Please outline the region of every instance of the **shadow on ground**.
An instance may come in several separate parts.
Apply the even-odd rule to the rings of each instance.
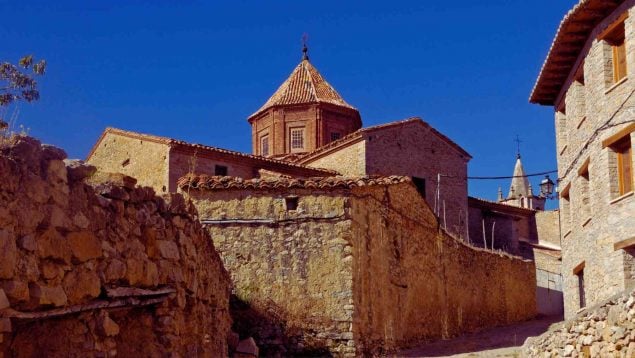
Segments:
[[[474,333],[468,334],[447,340],[434,341],[424,345],[397,353],[398,357],[444,357],[464,354],[471,357],[486,356],[514,356],[514,352],[521,346],[527,338],[537,336],[547,331],[550,325],[562,320],[562,316],[552,316],[550,317],[544,317],[533,320],[512,325],[493,328]]]

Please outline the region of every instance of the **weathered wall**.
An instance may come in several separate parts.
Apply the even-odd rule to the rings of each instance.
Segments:
[[[222,221],[208,224],[207,228],[232,278],[237,301],[233,313],[238,325],[235,330],[243,336],[254,336],[264,355],[287,349],[293,354],[329,351],[344,353],[352,344],[351,322],[352,318],[352,289],[350,237],[350,223],[345,214],[345,199],[342,194],[317,191],[309,193],[305,190],[293,190],[286,192],[231,191],[221,192],[207,192],[192,190],[188,193],[197,207],[202,221],[212,219]],[[300,194],[298,211],[285,210],[284,197]],[[262,223],[257,220],[272,220],[276,223]],[[237,218],[244,222],[231,222]]]
[[[565,299],[565,315],[570,318],[580,307],[578,279],[573,269],[584,266],[584,290],[587,304],[591,305],[623,290],[634,281],[625,268],[633,263],[634,257],[626,250],[614,250],[613,244],[635,236],[633,213],[635,209],[635,197],[630,194],[620,198],[617,191],[616,158],[611,148],[602,146],[602,141],[623,130],[631,124],[635,106],[635,83],[630,79],[613,84],[611,80],[612,52],[608,43],[596,37],[625,11],[631,12],[625,23],[627,59],[627,73],[635,74],[635,18],[632,7],[635,1],[630,0],[624,2],[617,10],[598,25],[589,38],[587,46],[581,56],[583,60],[584,83],[576,82],[564,88],[563,104],[567,108],[562,112],[556,112],[556,126],[558,153],[558,166],[561,189],[570,188],[568,200],[561,198],[560,204],[562,232],[563,272]],[[589,182],[577,173],[589,159]],[[635,135],[631,134],[631,144],[635,144]]]
[[[533,263],[506,255],[473,248],[439,230],[434,214],[418,195],[416,190],[412,185],[400,184],[382,188],[368,187],[354,188],[351,201],[353,263],[354,333],[357,351],[365,354],[385,352],[429,339],[445,338],[491,326],[525,320],[535,316],[535,269]]]
[[[441,174],[440,197],[438,215],[442,219],[441,224],[447,231],[464,240],[467,236],[467,183],[465,179],[467,175],[467,162],[470,158],[464,158],[453,148],[421,125],[410,125],[393,127],[383,130],[369,133],[366,150],[367,174],[372,175],[406,175],[424,178],[426,183],[426,199],[432,208],[436,202],[437,174]]]
[[[164,199],[156,196],[151,188],[134,187],[134,179],[120,175],[103,175],[102,180],[94,177],[94,186],[87,185],[83,179],[94,172],[94,168],[70,161],[65,166],[63,150],[39,144],[32,138],[16,138],[13,145],[0,148],[0,253],[0,356],[22,357],[113,356],[160,356],[167,355],[219,357],[227,355],[227,336],[230,326],[228,307],[230,280],[208,235],[197,220],[194,207],[177,194],[171,194]]]
[[[567,321],[551,326],[549,331],[540,336],[528,339],[524,346],[523,356],[532,357],[635,357],[635,291],[616,295],[603,302],[582,311]]]
[[[358,142],[347,146],[311,161],[308,165],[312,167],[332,169],[337,171],[343,175],[354,176],[362,176],[366,175],[366,158],[365,160],[366,145],[365,141],[361,140]]]
[[[559,247],[561,245],[560,238],[560,223],[559,225],[560,217],[559,218],[560,213],[559,210],[549,210],[545,211],[535,211],[535,220],[537,232],[537,240],[540,242],[544,242],[556,245]]]
[[[190,189],[189,193],[212,237],[234,281],[238,304],[234,306],[234,316],[252,320],[236,330],[243,335],[253,335],[265,352],[271,353],[283,346],[291,353],[326,352],[346,356],[388,351],[427,339],[447,337],[489,326],[529,319],[535,314],[535,276],[533,263],[509,256],[472,248],[441,232],[431,210],[411,183],[388,185],[365,185],[361,188],[324,190],[319,185],[289,189],[284,182],[267,189],[240,189],[241,181],[230,185],[233,189]],[[285,198],[298,197],[298,210],[286,210]]]
[[[169,156],[169,189],[172,193],[177,191],[177,180],[181,177],[189,173],[198,173],[211,175],[215,175],[215,165],[227,166],[227,175],[232,176],[246,178],[252,178],[257,176],[257,171],[253,166],[247,165],[239,160],[226,160],[218,156],[211,155],[204,153],[186,153],[172,149]]]
[[[136,178],[139,185],[151,187],[158,193],[164,193],[168,192],[168,154],[169,148],[167,144],[158,143],[151,141],[110,134],[106,134],[98,148],[95,149],[94,153],[87,161],[87,163],[95,166],[100,172],[121,173]]]

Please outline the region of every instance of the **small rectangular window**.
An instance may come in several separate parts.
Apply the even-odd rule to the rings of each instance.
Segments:
[[[215,175],[218,176],[227,176],[228,174],[228,170],[227,166],[217,165],[215,165]]]
[[[582,308],[586,307],[585,287],[584,274],[584,268],[582,268],[581,270],[576,273],[578,279],[579,307]]]
[[[293,211],[297,210],[298,206],[298,197],[297,197],[293,196],[295,197],[289,197],[285,198],[285,207],[287,211]]]
[[[269,154],[269,144],[268,135],[264,135],[266,136],[261,137],[261,149],[260,154],[263,156],[268,156]]]
[[[296,151],[305,149],[304,148],[304,129],[302,128],[292,128],[290,131],[290,147],[292,151]]]
[[[623,195],[633,191],[633,175],[632,152],[632,148],[630,134],[611,145],[611,149],[614,151],[617,158],[617,170],[619,194]]]
[[[333,141],[337,140],[341,138],[341,134],[338,132],[331,132],[331,141]]]

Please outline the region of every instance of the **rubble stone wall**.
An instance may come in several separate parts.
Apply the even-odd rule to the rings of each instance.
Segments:
[[[131,356],[185,356],[218,357],[227,355],[227,337],[230,327],[229,306],[230,280],[209,237],[196,218],[196,209],[179,194],[157,197],[151,188],[135,187],[135,179],[121,175],[96,175],[94,167],[67,160],[63,151],[27,137],[19,137],[0,148],[0,301],[0,357]],[[93,185],[85,184],[85,177],[91,176]]]
[[[418,195],[414,186],[402,184],[389,186],[380,190],[362,187],[354,189],[351,201],[353,263],[354,333],[357,352],[379,354],[427,340],[450,337],[488,327],[526,320],[536,316],[535,269],[533,262],[507,255],[470,247],[440,230],[433,212]]]
[[[538,337],[528,339],[523,348],[523,356],[532,357],[635,357],[635,290],[617,295],[599,304],[585,309],[566,321],[550,327],[549,331]]]
[[[233,307],[234,319],[246,326],[233,328],[244,337],[253,335],[265,355],[283,347],[286,354],[314,353],[350,356],[386,352],[424,340],[452,336],[486,327],[529,319],[535,315],[535,268],[532,262],[515,257],[473,248],[441,231],[431,210],[411,182],[391,185],[371,185],[355,188],[325,190],[316,188],[193,190],[189,193],[212,237],[234,282],[238,304]],[[298,209],[287,210],[285,200],[297,197]]]

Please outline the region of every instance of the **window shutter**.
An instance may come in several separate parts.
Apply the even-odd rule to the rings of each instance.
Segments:
[[[615,70],[615,82],[619,81],[626,76],[626,55],[625,42],[621,42],[621,44],[614,46],[614,60],[616,61]]]

